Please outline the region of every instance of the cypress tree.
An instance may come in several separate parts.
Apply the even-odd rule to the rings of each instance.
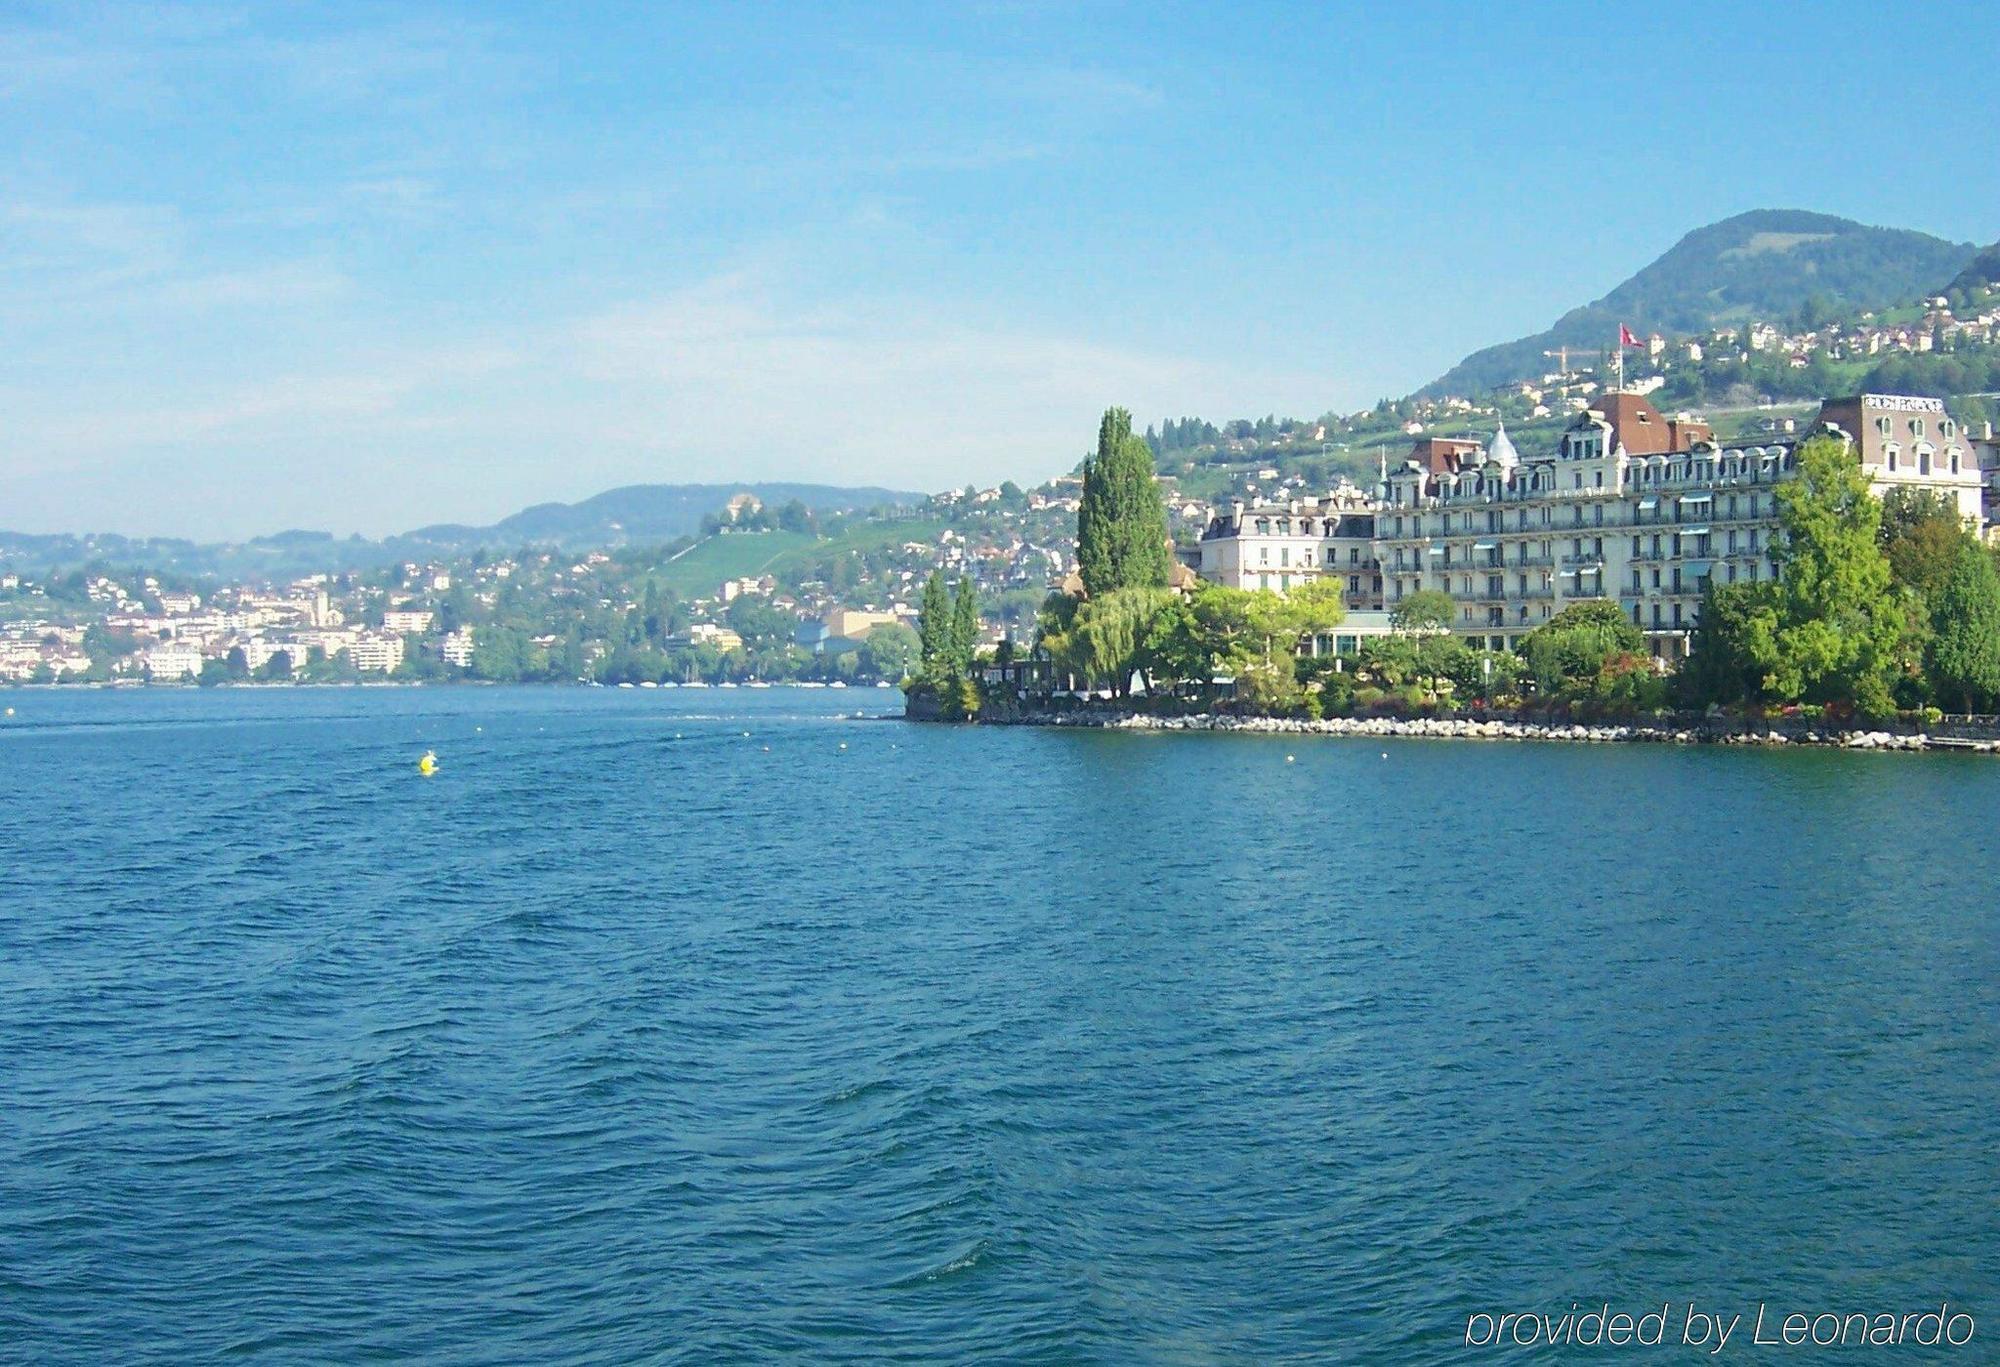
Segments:
[[[934,570],[928,580],[920,603],[919,620],[920,653],[922,662],[927,667],[949,658],[951,653],[952,609],[941,571]]]
[[[1152,452],[1144,438],[1132,433],[1130,411],[1111,407],[1101,421],[1097,454],[1086,465],[1078,521],[1078,568],[1087,593],[1094,596],[1126,588],[1167,586],[1171,564],[1164,504],[1156,484]]]
[[[962,672],[969,673],[978,642],[979,620],[976,595],[977,591],[972,576],[968,574],[960,579],[952,609],[953,663]]]

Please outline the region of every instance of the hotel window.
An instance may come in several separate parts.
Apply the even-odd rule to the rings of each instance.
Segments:
[[[1350,593],[1358,593],[1360,590],[1360,577],[1352,574],[1349,578],[1349,589]]]
[[[1949,440],[1955,437],[1957,430],[1957,425],[1953,420],[1946,418],[1940,421],[1940,435],[1945,439]]]
[[[1922,439],[1926,433],[1926,424],[1923,418],[1919,417],[1911,419],[1911,432],[1914,438]]]

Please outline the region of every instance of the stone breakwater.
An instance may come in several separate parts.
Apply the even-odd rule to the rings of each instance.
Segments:
[[[1330,718],[1318,720],[1211,715],[1167,716],[1125,712],[1069,711],[1024,714],[991,720],[998,724],[1160,731],[1237,732],[1250,734],[1559,741],[1590,743],[1624,743],[1836,746],[1856,750],[1909,751],[1944,748],[2000,753],[2000,738],[1936,737],[1920,733],[1901,734],[1877,730],[1833,730],[1765,727],[1747,723],[1574,723],[1496,719],[1411,718]]]

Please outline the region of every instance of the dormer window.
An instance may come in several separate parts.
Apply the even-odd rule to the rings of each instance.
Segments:
[[[1957,424],[1951,418],[1945,418],[1940,421],[1940,435],[1947,440],[1953,440],[1957,434]]]
[[[1889,418],[1884,416],[1876,419],[1875,424],[1879,436],[1886,439],[1893,435],[1893,421]]]
[[[1920,417],[1911,418],[1911,433],[1914,438],[1921,439],[1926,435],[1926,427],[1925,420]]]

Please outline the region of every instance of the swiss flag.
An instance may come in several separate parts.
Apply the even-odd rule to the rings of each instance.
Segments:
[[[1626,326],[1620,323],[1620,340],[1622,346],[1631,347],[1639,347],[1645,344]]]

